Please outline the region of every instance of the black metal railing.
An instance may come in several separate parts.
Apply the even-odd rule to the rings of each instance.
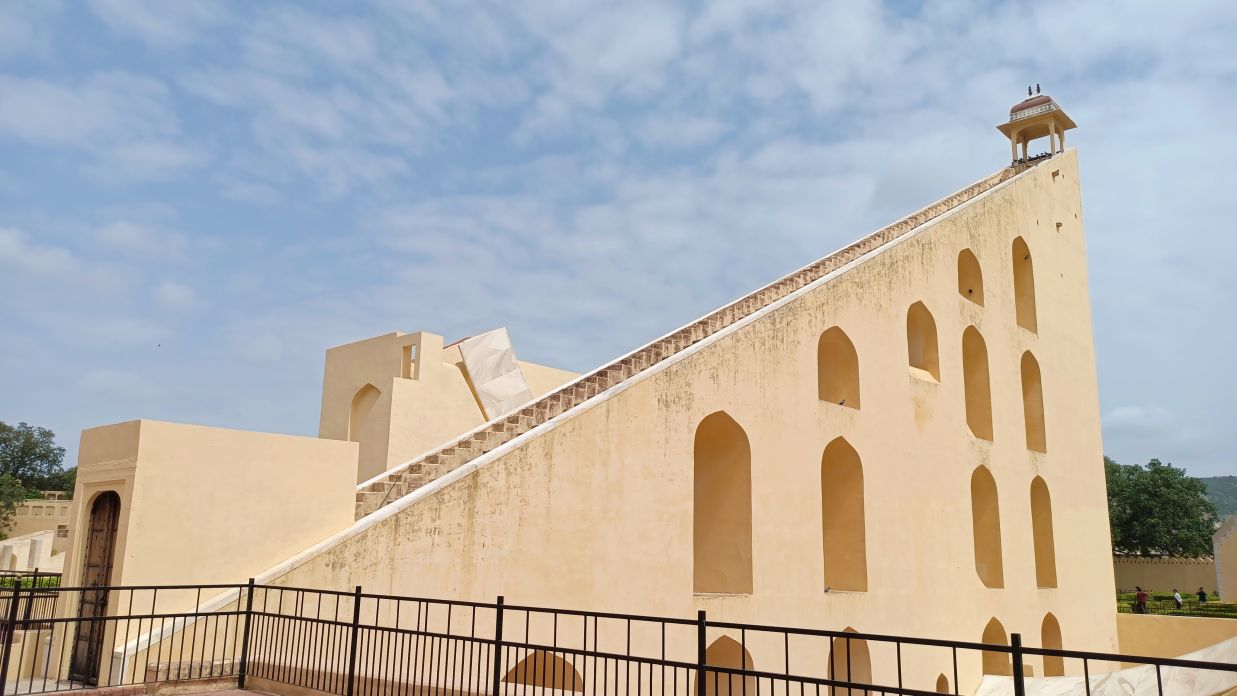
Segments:
[[[1004,645],[710,620],[703,610],[694,618],[674,618],[510,605],[501,596],[493,602],[470,602],[319,589],[249,584],[243,585],[23,588],[0,589],[5,630],[0,658],[0,696],[165,682],[218,680],[267,691],[292,686],[340,696],[546,696],[552,692],[607,696],[802,696],[828,694],[923,694],[973,692],[984,673],[1008,680],[1012,693],[1022,696],[1028,674],[1072,675],[1086,694],[1114,670],[1142,664],[1159,691],[1178,682],[1214,684],[1217,692],[1237,685],[1237,664],[1027,647],[1015,632]],[[26,612],[44,593],[51,595],[51,613]]]

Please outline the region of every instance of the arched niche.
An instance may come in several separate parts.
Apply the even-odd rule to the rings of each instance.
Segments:
[[[961,251],[958,257],[958,290],[960,295],[970,301],[980,306],[984,306],[984,293],[981,267],[975,254],[968,248]]]
[[[535,650],[522,659],[504,676],[503,681],[508,683],[567,691],[584,692],[584,682],[579,672],[566,660],[558,655],[539,650]]]
[[[988,356],[984,339],[975,326],[968,326],[963,335],[962,347],[966,421],[971,434],[977,438],[991,441],[993,437],[991,392],[990,383]]]
[[[1045,615],[1041,625],[1041,648],[1061,650],[1063,645],[1061,630],[1057,618],[1050,612]],[[1043,656],[1043,663],[1044,677],[1064,676],[1064,658],[1057,656]]]
[[[827,588],[838,590],[867,591],[864,479],[861,460],[858,454],[844,438],[839,437],[830,442],[822,454],[821,471],[822,526],[824,571],[824,583]]]
[[[738,670],[755,671],[754,664],[751,655],[740,643],[729,636],[722,635],[706,647],[705,662],[707,666]],[[758,694],[756,678],[753,676],[705,670],[705,696],[754,696]],[[692,694],[698,693],[693,686]]]
[[[694,448],[693,544],[694,548],[693,585],[695,593],[752,593],[752,560],[751,451],[747,435],[735,420],[723,411],[718,411],[704,418],[696,430]]]
[[[1030,496],[1034,552],[1037,586],[1043,588],[1057,588],[1054,529],[1051,499],[1049,490],[1043,477],[1037,476],[1032,481],[1030,488]]]
[[[371,384],[366,384],[355,393],[350,405],[348,435],[348,441],[360,442],[362,435],[367,428],[371,411],[381,395],[380,391]]]
[[[1022,356],[1020,364],[1025,435],[1027,448],[1039,452],[1046,452],[1046,429],[1041,374],[1039,363],[1030,351],[1025,351]]]
[[[1016,317],[1017,324],[1028,331],[1037,332],[1037,322],[1033,263],[1030,251],[1023,237],[1018,237],[1013,241],[1012,250],[1012,256]]]
[[[999,504],[996,483],[987,467],[979,466],[974,471],[971,478],[971,501],[973,528],[973,543],[975,566],[978,577],[987,588],[1003,588],[1003,567]]]
[[[982,659],[982,669],[984,674],[1003,676],[1012,676],[1012,672],[1010,655],[1004,652],[984,651]],[[1008,646],[1009,642],[1006,632],[1002,624],[996,618],[992,618],[984,628],[980,642],[985,644],[992,645]]]
[[[934,318],[923,302],[914,302],[907,311],[907,329],[908,361],[912,374],[939,382],[940,378],[937,329]]]
[[[831,642],[829,669],[829,679],[844,681],[859,685],[873,685],[873,680],[869,646],[866,640],[842,636],[833,638]],[[873,691],[860,687],[845,687],[835,686],[830,689],[831,696],[865,696]],[[847,627],[843,633],[856,633],[855,629]]]
[[[844,331],[838,327],[832,327],[822,334],[818,342],[818,396],[819,400],[856,409],[860,408],[860,382],[858,357],[854,345]]]

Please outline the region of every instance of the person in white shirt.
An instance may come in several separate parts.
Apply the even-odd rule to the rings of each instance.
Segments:
[[[1175,587],[1173,591],[1173,596],[1175,603],[1176,609],[1180,610],[1183,606],[1183,601],[1181,596]]]

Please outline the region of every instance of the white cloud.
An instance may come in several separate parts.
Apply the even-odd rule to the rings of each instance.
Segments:
[[[77,148],[94,154],[95,160],[90,169],[103,180],[164,178],[203,164],[209,156],[200,148],[176,142],[180,128],[166,88],[159,80],[123,73],[100,73],[74,84],[0,75],[0,92],[6,96],[0,103],[0,135],[37,145]]]
[[[142,401],[156,401],[166,396],[166,390],[157,383],[140,375],[121,370],[105,368],[88,369],[77,381],[77,387],[87,393],[110,399],[120,399]],[[141,414],[134,414],[134,418],[145,417]]]
[[[0,263],[15,272],[39,276],[62,277],[79,271],[81,267],[79,261],[69,252],[63,248],[31,242],[27,234],[17,229],[0,227]]]
[[[167,310],[180,311],[189,311],[199,308],[203,303],[193,288],[174,281],[162,281],[153,289],[153,297],[157,305]]]
[[[30,324],[55,337],[82,326],[131,348],[172,336],[174,328],[133,321],[177,296],[159,281],[210,289],[211,309],[193,318],[199,366],[194,394],[211,393],[236,366],[209,367],[218,354],[235,354],[248,373],[247,392],[217,388],[218,401],[192,412],[242,413],[279,426],[257,403],[290,388],[305,402],[279,405],[286,422],[316,410],[314,389],[284,381],[292,371],[316,372],[325,346],[394,329],[429,329],[456,336],[499,324],[510,325],[522,355],[583,370],[987,173],[1000,164],[1007,151],[992,128],[1027,82],[1041,81],[1082,126],[1070,139],[1082,151],[1093,303],[1108,448],[1128,460],[1158,455],[1218,467],[1237,458],[1226,439],[1227,395],[1237,389],[1228,347],[1237,341],[1237,323],[1219,321],[1237,287],[1229,270],[1231,199],[1223,185],[1237,149],[1224,116],[1237,110],[1229,81],[1237,56],[1229,47],[1235,17],[1226,5],[1106,7],[1052,0],[1031,5],[834,3],[721,0],[695,6],[574,2],[492,5],[387,2],[322,11],[306,4],[174,5],[116,0],[92,6],[111,32],[83,32],[68,6],[6,30],[27,48],[54,35],[83,49],[59,52],[56,68],[28,57],[0,80],[0,144],[21,143],[4,169],[24,175],[6,226],[48,234],[0,233],[0,263],[39,297]],[[135,204],[156,199],[179,215],[150,215]],[[183,259],[174,278],[152,268],[167,258]],[[199,238],[206,229],[221,240],[207,255]],[[20,288],[0,272],[0,291]],[[49,365],[73,359],[49,353]]]
[[[269,332],[264,332],[256,335],[237,338],[235,342],[238,354],[244,359],[258,363],[274,363],[284,356],[284,342],[276,335]]]
[[[167,92],[159,80],[123,73],[102,73],[75,84],[64,84],[36,78],[22,78],[0,75],[0,92],[6,96],[0,103],[0,132],[29,141],[85,147],[99,141],[129,140],[135,137],[165,137],[176,132],[176,117],[167,103]]]
[[[1104,427],[1112,431],[1131,431],[1162,430],[1172,425],[1174,421],[1172,414],[1165,408],[1157,406],[1124,405],[1115,408],[1103,414],[1102,420]]]
[[[672,113],[655,115],[647,119],[638,131],[638,135],[643,142],[650,146],[669,149],[689,149],[709,144],[717,140],[729,127],[719,119],[706,117],[696,117]]]
[[[111,28],[128,36],[135,36],[153,45],[161,47],[176,47],[191,43],[202,29],[213,25],[221,20],[221,5],[214,3],[169,3],[156,0],[90,0],[89,5],[95,14]]]
[[[95,239],[97,243],[107,248],[137,257],[170,261],[182,260],[185,256],[187,241],[184,234],[126,220],[118,220],[99,228],[95,233]]]

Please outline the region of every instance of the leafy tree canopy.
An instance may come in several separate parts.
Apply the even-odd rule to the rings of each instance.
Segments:
[[[29,493],[18,480],[6,474],[0,474],[0,539],[8,537],[3,531],[8,529],[16,510],[17,506],[29,497]]]
[[[1120,464],[1105,456],[1104,462],[1107,481],[1109,510],[1113,548],[1116,553],[1144,556],[1204,557],[1212,554],[1212,537],[1218,517],[1215,506],[1206,496],[1206,488],[1202,482],[1187,475],[1184,470],[1154,459],[1144,466]]]
[[[42,490],[63,490],[71,494],[76,470],[64,471],[63,464],[65,449],[55,444],[54,433],[49,429],[31,426],[23,422],[13,426],[0,421],[0,476],[9,476],[16,480],[35,497]]]

